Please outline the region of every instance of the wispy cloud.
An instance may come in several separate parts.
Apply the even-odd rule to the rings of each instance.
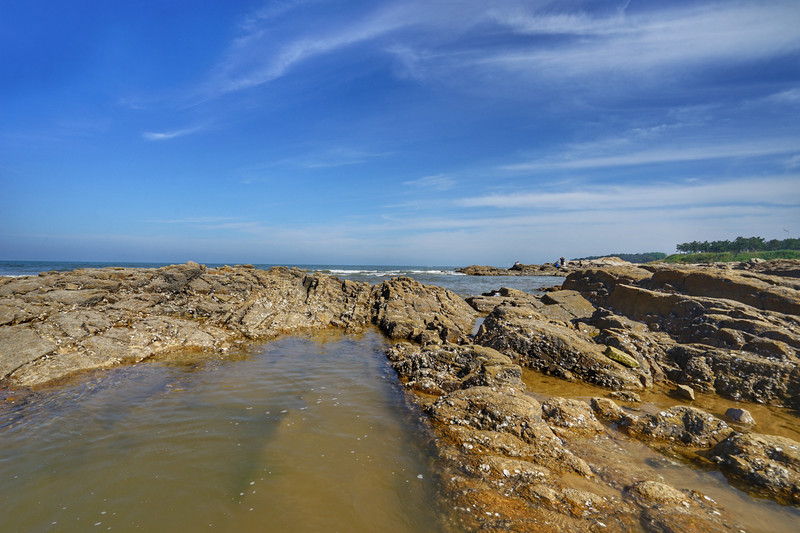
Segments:
[[[403,182],[403,185],[411,187],[426,188],[441,191],[452,189],[456,185],[456,181],[450,174],[437,174],[435,175],[427,176],[417,179]]]
[[[518,171],[532,171],[562,169],[583,169],[617,167],[723,159],[730,158],[737,159],[790,154],[800,149],[800,138],[780,138],[764,141],[698,146],[694,145],[669,147],[643,150],[634,146],[632,150],[614,155],[599,157],[576,157],[572,154],[565,154],[560,160],[549,157],[523,163],[504,165],[499,168],[503,170]]]
[[[639,74],[674,67],[682,70],[721,60],[740,62],[800,50],[800,35],[794,28],[800,12],[796,3],[781,2],[753,5],[731,2],[697,7],[693,9],[666,9],[641,15],[614,15],[610,17],[594,17],[585,13],[552,15],[494,11],[494,18],[514,32],[532,35],[562,35],[568,37],[563,43],[543,46],[525,46],[476,58],[476,63],[492,64],[506,68],[557,77],[595,73],[602,71],[616,71]]]
[[[795,88],[783,91],[768,96],[764,99],[770,102],[782,104],[800,104],[800,88]]]
[[[222,223],[229,223],[240,219],[234,217],[230,217],[200,216],[202,217],[196,217],[173,219],[158,219],[149,221],[150,223],[161,224],[190,225],[219,224]]]
[[[740,63],[800,50],[800,35],[795,28],[800,12],[796,2],[771,2],[755,5],[737,2],[704,4],[691,8],[663,8],[629,15],[623,8],[598,12],[583,10],[578,3],[559,7],[548,1],[522,3],[515,1],[435,3],[410,0],[403,2],[375,2],[369,10],[351,14],[331,14],[292,18],[280,28],[273,21],[303,7],[308,1],[274,3],[247,16],[241,25],[241,33],[231,44],[203,89],[206,99],[266,84],[283,77],[304,62],[362,44],[372,53],[384,53],[396,59],[399,77],[422,79],[431,77],[451,83],[458,83],[493,80],[502,83],[507,80],[497,74],[530,76],[549,81],[610,71],[648,80],[665,69],[685,71],[722,61]]]
[[[159,141],[168,140],[196,133],[206,127],[206,125],[201,125],[193,127],[176,130],[165,131],[161,132],[143,132],[142,137],[147,140],[152,141]]]
[[[294,66],[313,57],[332,52],[359,43],[371,40],[408,25],[413,22],[394,16],[392,12],[378,11],[369,16],[363,17],[340,28],[322,30],[315,28],[291,37],[283,42],[276,44],[269,28],[259,23],[268,20],[263,17],[251,18],[245,29],[245,33],[235,40],[207,88],[211,92],[221,94],[237,91],[261,85],[275,80],[281,77]]]
[[[465,207],[484,207],[502,209],[540,209],[560,211],[599,211],[638,210],[676,206],[753,205],[800,206],[800,174],[782,176],[742,178],[711,183],[698,182],[649,185],[591,185],[558,192],[527,191],[510,194],[494,194],[458,199],[455,204]]]

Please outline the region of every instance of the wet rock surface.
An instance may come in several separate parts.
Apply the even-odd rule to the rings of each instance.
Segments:
[[[508,356],[467,345],[422,346],[399,343],[388,351],[388,358],[428,421],[442,467],[441,482],[446,498],[452,503],[460,531],[738,531],[742,528],[724,509],[699,492],[680,490],[655,478],[653,471],[630,459],[618,444],[621,437],[613,424],[603,424],[599,418],[619,420],[629,415],[609,399],[597,399],[608,404],[609,414],[597,418],[593,405],[576,399],[553,397],[541,403],[525,393],[525,387]],[[674,424],[677,446],[707,441],[718,428],[707,422],[705,426],[690,416],[684,423],[681,409],[676,409],[673,417],[659,420],[664,440],[670,440]],[[715,418],[701,412],[691,414],[702,421]],[[466,376],[500,376],[500,379],[471,379]],[[647,433],[650,427],[642,424],[640,433]],[[646,439],[660,438],[655,433]]]
[[[714,460],[722,464],[726,471],[734,476],[741,482],[753,485],[762,490],[769,496],[789,504],[800,505],[800,443],[788,438],[752,433],[735,433],[716,445],[710,453]]]
[[[706,467],[714,461],[733,482],[782,502],[796,502],[798,465],[793,457],[767,451],[775,449],[732,427],[727,422],[689,405],[672,407],[657,413],[633,415],[608,398],[596,398],[589,404],[574,399],[550,398],[537,408],[516,406],[527,417],[525,423],[492,411],[522,394],[515,380],[493,383],[470,394],[469,383],[453,376],[482,373],[472,348],[397,347],[389,353],[396,369],[428,416],[451,477],[442,481],[458,504],[464,526],[478,530],[595,530],[607,526],[612,530],[681,531],[737,531],[742,528],[712,501],[696,491],[682,491],[661,482],[635,464],[625,463],[619,448],[617,431],[658,451]],[[622,401],[639,401],[636,392],[670,380],[686,393],[681,400],[690,403],[695,389],[734,399],[797,407],[799,381],[796,349],[800,331],[796,306],[800,299],[792,269],[782,263],[780,276],[760,273],[770,271],[762,263],[760,272],[724,269],[619,265],[573,271],[560,289],[537,296],[506,288],[467,300],[485,318],[472,342],[507,356],[511,362],[565,379],[585,381],[610,388]],[[428,361],[424,387],[418,386],[421,369],[410,364]],[[799,443],[787,438],[776,448],[793,452]],[[498,420],[507,420],[509,431]]]

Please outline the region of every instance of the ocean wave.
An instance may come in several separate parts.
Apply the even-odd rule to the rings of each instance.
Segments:
[[[334,275],[347,276],[384,277],[392,277],[408,275],[452,276],[459,276],[464,274],[451,270],[402,269],[380,270],[376,269],[320,269],[318,272]]]

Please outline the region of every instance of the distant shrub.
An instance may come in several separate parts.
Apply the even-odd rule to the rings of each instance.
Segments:
[[[699,253],[715,253],[732,252],[736,253],[747,252],[779,251],[792,250],[800,250],[800,239],[792,238],[781,240],[773,239],[768,241],[761,237],[751,237],[747,238],[739,236],[732,241],[728,240],[714,241],[709,242],[707,241],[700,242],[696,241],[676,245],[676,250],[680,253],[696,254]]]
[[[775,250],[773,251],[751,252],[729,252],[707,253],[693,253],[673,254],[664,259],[663,262],[668,263],[678,263],[682,264],[695,263],[736,262],[744,262],[756,258],[767,260],[778,259],[800,259],[800,250]]]

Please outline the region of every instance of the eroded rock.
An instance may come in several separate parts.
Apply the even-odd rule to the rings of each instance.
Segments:
[[[77,371],[138,362],[153,356],[177,350],[223,351],[246,340],[271,338],[282,334],[333,327],[356,331],[374,323],[393,339],[431,342],[464,341],[470,333],[476,314],[461,297],[438,287],[425,286],[407,278],[394,279],[375,286],[283,267],[261,270],[248,265],[210,269],[193,262],[156,269],[113,268],[52,272],[33,277],[5,278],[0,286],[0,381],[15,386],[39,385]]]

